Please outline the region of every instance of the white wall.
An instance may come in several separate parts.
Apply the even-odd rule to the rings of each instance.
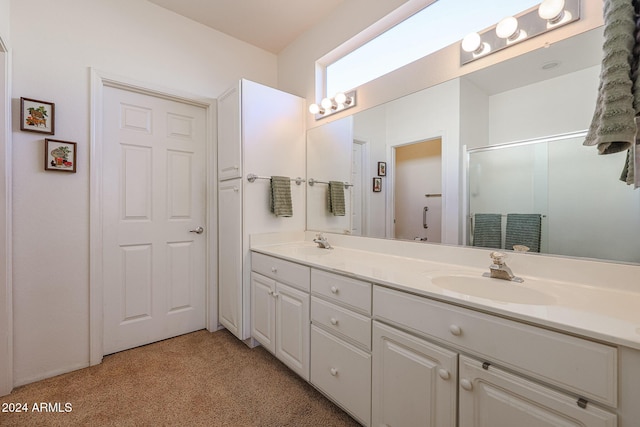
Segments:
[[[15,384],[19,385],[89,365],[89,130],[89,67],[153,85],[214,98],[239,78],[244,77],[269,85],[276,85],[276,56],[180,17],[143,0],[29,0],[11,1],[11,19],[13,59],[13,89],[14,131],[13,135],[14,223],[14,361]],[[56,124],[55,138],[78,142],[78,170],[76,174],[65,174],[43,171],[43,136],[19,131],[19,96],[55,102]]]
[[[496,144],[584,130],[588,128],[592,118],[597,96],[597,90],[585,90],[585,88],[597,88],[599,83],[600,65],[498,94],[489,97],[489,144]],[[469,147],[479,146],[470,141]]]
[[[0,0],[0,37],[8,47],[10,44],[10,8],[11,0]]]

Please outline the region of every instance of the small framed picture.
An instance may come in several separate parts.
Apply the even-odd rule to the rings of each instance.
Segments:
[[[386,162],[378,162],[378,176],[382,177],[385,176],[386,176]]]
[[[20,98],[21,102],[21,117],[20,130],[53,135],[55,126],[55,104],[50,102],[41,101],[27,98]]]
[[[374,177],[373,180],[373,192],[381,192],[382,190],[382,179],[379,177]]]
[[[46,138],[45,141],[45,170],[56,171],[69,172],[76,173],[76,148],[77,144],[73,142],[64,141]]]

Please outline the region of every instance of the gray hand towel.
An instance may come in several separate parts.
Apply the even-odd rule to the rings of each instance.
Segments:
[[[502,214],[474,214],[473,235],[473,246],[489,248],[501,249],[502,241]]]
[[[603,59],[595,111],[584,145],[590,146],[597,145],[600,154],[614,153],[626,150],[635,142],[636,127],[634,121],[635,113],[632,75],[631,71],[633,58],[635,21],[632,0],[605,0],[604,11],[604,32]]]
[[[271,176],[270,203],[270,211],[279,217],[293,217],[293,212],[291,196],[291,181],[289,177],[277,176]]]
[[[345,204],[344,187],[344,183],[339,181],[330,181],[328,185],[329,201],[329,211],[335,216],[345,216]]]
[[[531,252],[540,252],[541,228],[541,214],[507,214],[505,242],[505,249],[512,250],[514,245],[523,245],[529,247]]]

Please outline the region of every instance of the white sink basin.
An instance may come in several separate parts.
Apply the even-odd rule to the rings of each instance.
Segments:
[[[431,278],[432,283],[436,286],[456,293],[480,298],[509,303],[540,305],[550,305],[554,304],[556,300],[553,296],[538,290],[527,287],[520,283],[486,277],[463,274],[450,274],[446,275],[438,275]]]

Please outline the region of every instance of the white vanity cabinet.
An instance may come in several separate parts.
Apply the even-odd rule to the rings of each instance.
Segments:
[[[371,415],[371,284],[363,281],[315,269],[311,269],[311,365],[310,382],[365,426],[370,425]]]
[[[372,426],[412,426],[429,427],[456,426],[456,410],[458,354],[422,339],[375,321],[373,321],[373,343]]]
[[[254,253],[252,257],[251,290],[251,336],[259,342],[285,364],[304,379],[309,381],[309,331],[310,307],[309,284],[310,271],[309,267]]]
[[[458,377],[459,425],[464,427],[561,426],[617,427],[617,416],[605,407],[616,408],[618,400],[618,353],[615,347],[524,324],[375,285],[373,295],[374,318],[398,328],[468,356],[460,356]],[[385,355],[379,349],[387,344],[374,332],[374,422],[377,409],[383,399],[375,385],[383,381],[388,374],[380,365]],[[392,369],[415,369],[415,357],[408,357],[408,350],[403,350],[408,359],[395,358],[402,367]],[[425,406],[435,404],[426,386],[418,399],[423,399]],[[420,418],[420,409],[411,410],[415,417]],[[382,418],[380,423],[394,424]],[[436,405],[434,411],[441,409]]]

